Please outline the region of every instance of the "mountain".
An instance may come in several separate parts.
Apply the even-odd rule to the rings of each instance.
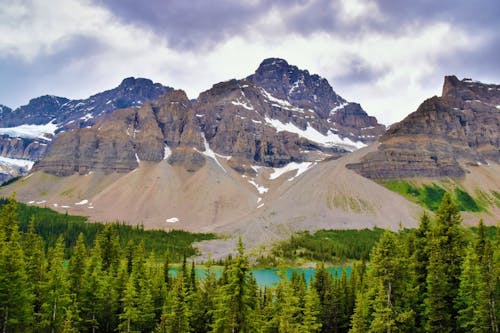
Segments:
[[[93,95],[86,99],[72,100],[62,97],[46,95],[32,99],[29,103],[14,110],[8,109],[2,109],[0,120],[0,127],[14,127],[22,125],[44,125],[51,122],[58,125],[58,131],[79,127],[83,127],[92,125],[97,117],[102,116],[116,109],[142,105],[143,103],[157,98],[173,89],[162,85],[158,83],[154,83],[149,79],[129,77],[123,80],[118,87]]]
[[[455,178],[464,177],[466,173],[465,165],[476,166],[500,161],[500,85],[486,84],[468,79],[459,80],[454,76],[446,76],[441,97],[435,96],[423,102],[416,111],[400,122],[394,125],[379,139],[380,145],[377,150],[363,157],[361,162],[347,166],[370,179],[384,179],[418,177],[450,177]]]
[[[89,128],[79,128],[60,134],[51,146],[46,157],[35,166],[36,170],[41,170],[58,175],[69,175],[75,172],[84,174],[92,170],[102,170],[108,172],[127,172],[137,168],[141,161],[158,162],[165,158],[173,165],[181,165],[188,171],[195,172],[203,166],[207,157],[214,159],[216,155],[227,159],[231,168],[243,174],[255,174],[254,166],[281,167],[289,163],[311,162],[328,158],[335,158],[373,142],[386,128],[373,118],[367,115],[358,104],[347,102],[335,93],[326,80],[290,65],[282,59],[265,59],[253,75],[241,80],[231,80],[219,83],[203,93],[194,101],[190,101],[184,92],[179,90],[171,91],[159,98],[136,108],[122,109],[99,119]]]
[[[495,223],[500,210],[496,196],[500,191],[498,151],[498,86],[446,77],[442,97],[434,97],[424,102],[417,111],[387,130],[368,114],[356,103],[348,102],[337,94],[325,79],[291,65],[281,59],[265,59],[252,75],[215,84],[191,101],[183,90],[172,90],[142,105],[119,109],[92,118],[92,124],[57,132],[47,146],[46,154],[34,165],[30,174],[0,190],[4,196],[15,190],[21,201],[89,217],[98,221],[121,221],[153,228],[214,232],[226,235],[242,235],[249,246],[262,246],[300,230],[357,228],[415,226],[424,209],[416,201],[389,190],[380,180],[409,177],[419,186],[432,177],[430,181],[481,199],[486,209],[463,214],[465,223],[477,223],[479,216],[487,223]],[[200,245],[206,253],[212,253],[214,258],[223,257],[234,248],[234,237]]]
[[[32,99],[29,103],[14,110],[4,106],[0,106],[0,157],[14,159],[23,164],[25,160],[34,162],[43,158],[55,134],[71,130],[75,128],[84,128],[92,126],[96,121],[103,118],[116,109],[126,107],[139,106],[146,102],[157,98],[173,89],[147,79],[130,77],[123,80],[118,87],[93,95],[86,99],[72,100],[66,98],[47,95]],[[9,168],[9,164],[0,162],[4,167],[0,173],[0,181],[4,181],[12,177],[25,173],[26,169]]]

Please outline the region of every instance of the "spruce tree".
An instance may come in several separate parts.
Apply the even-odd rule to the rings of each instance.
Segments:
[[[429,260],[429,243],[431,222],[428,214],[423,214],[420,220],[419,227],[414,232],[415,237],[414,242],[414,249],[411,260],[411,269],[413,270],[414,278],[415,294],[416,296],[414,306],[416,318],[415,316],[416,331],[423,332],[425,327],[426,315],[425,301],[427,293],[427,279]]]
[[[44,290],[43,302],[41,308],[41,326],[53,333],[61,331],[64,325],[66,317],[66,311],[71,305],[71,296],[67,269],[65,267],[63,238],[59,236],[54,248],[49,251],[49,269],[47,275],[47,281]]]
[[[407,255],[403,242],[401,232],[398,239],[394,233],[386,231],[382,236],[372,252],[371,257],[371,270],[369,274],[368,288],[373,296],[369,305],[372,311],[371,317],[370,332],[414,332],[414,313],[411,307],[411,302],[407,299],[412,292],[410,282],[407,271]]]
[[[457,332],[457,317],[456,302],[459,285],[464,251],[465,241],[461,227],[461,219],[458,208],[448,193],[446,193],[436,214],[435,224],[431,231],[429,260],[427,280],[427,291],[426,304],[427,322],[426,327],[428,331],[445,333],[450,332]]]
[[[30,331],[33,319],[33,294],[28,281],[28,276],[26,272],[26,264],[20,240],[20,235],[18,230],[17,211],[17,204],[12,196],[6,205],[3,206],[0,212],[0,320],[0,329],[4,332],[17,332]]]
[[[315,289],[312,286],[307,289],[307,292],[305,296],[304,311],[303,321],[299,331],[302,333],[316,333],[320,331],[321,325],[319,318],[320,311],[319,310],[319,299]]]
[[[456,304],[458,312],[458,320],[459,332],[471,332],[476,333],[481,332],[485,332],[484,327],[485,318],[481,318],[481,312],[480,304],[481,302],[479,298],[480,290],[486,288],[482,284],[480,273],[478,257],[473,247],[468,247],[462,267],[462,273],[460,276],[460,286],[458,291]]]
[[[120,322],[118,326],[119,331],[128,333],[135,332],[139,332],[137,328],[137,323],[139,319],[139,312],[137,308],[137,294],[133,277],[130,277],[127,282],[124,292],[122,300],[122,310],[119,316]]]
[[[230,262],[227,272],[227,283],[220,287],[219,294],[216,300],[216,305],[214,313],[214,323],[212,328],[212,332],[217,333],[237,333],[256,332],[258,329],[255,324],[254,311],[256,304],[256,300],[249,291],[249,265],[248,260],[244,252],[243,244],[240,237],[238,244],[238,255]]]

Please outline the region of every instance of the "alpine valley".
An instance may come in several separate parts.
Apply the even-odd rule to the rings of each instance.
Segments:
[[[87,216],[94,221],[120,221],[153,229],[175,229],[231,235],[241,235],[248,245],[265,245],[299,230],[382,228],[415,227],[423,211],[434,209],[425,202],[430,197],[449,191],[463,204],[464,223],[476,224],[482,217],[487,224],[498,223],[500,215],[500,86],[446,76],[441,97],[428,98],[414,113],[387,128],[365,112],[359,104],[345,100],[334,91],[326,79],[291,65],[282,59],[271,58],[263,61],[254,73],[243,79],[234,79],[216,84],[191,101],[185,92],[144,79],[126,78],[118,87],[81,100],[74,100],[53,96],[42,96],[15,110],[0,105],[0,154],[1,180],[9,182],[0,189],[1,195],[6,196],[15,191],[19,200],[29,204],[49,207],[58,211]],[[205,252],[221,258],[234,248],[234,238],[208,241],[200,245]]]

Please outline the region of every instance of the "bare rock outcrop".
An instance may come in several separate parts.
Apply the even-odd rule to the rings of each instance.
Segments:
[[[485,84],[467,79],[459,80],[454,76],[446,76],[441,97],[433,97],[423,102],[416,111],[408,116],[402,121],[392,126],[379,140],[381,144],[378,150],[365,156],[360,163],[352,164],[349,167],[370,178],[379,179],[414,177],[462,177],[466,171],[460,166],[460,162],[465,162],[471,164],[483,164],[489,161],[500,163],[500,85]]]

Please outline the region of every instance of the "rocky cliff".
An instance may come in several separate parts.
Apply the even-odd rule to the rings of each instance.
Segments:
[[[226,158],[232,168],[242,173],[255,173],[253,166],[279,167],[292,162],[314,161],[321,159],[338,157],[374,141],[386,128],[364,112],[359,104],[347,102],[335,93],[326,80],[290,65],[281,59],[266,59],[254,74],[244,79],[221,82],[204,92],[194,101],[190,101],[183,91],[172,91],[153,101],[138,107],[120,110],[93,120],[95,124],[89,128],[79,128],[58,135],[46,158],[37,164],[35,168],[59,175],[67,175],[74,172],[85,173],[93,169],[123,172],[136,168],[141,161],[156,162],[167,157],[170,164],[183,166],[186,170],[194,172],[203,166],[207,157],[213,159]]]
[[[123,80],[119,86],[113,89],[96,94],[86,99],[72,100],[61,97],[47,95],[35,98],[29,101],[29,103],[14,110],[7,108],[0,111],[0,127],[13,127],[23,125],[43,125],[52,122],[58,125],[58,131],[93,125],[97,117],[101,117],[106,114],[116,109],[142,105],[144,103],[155,99],[172,90],[172,88],[164,86],[158,83],[154,83],[149,79],[129,77]]]
[[[411,114],[402,121],[392,126],[380,139],[380,145],[377,151],[369,154],[364,157],[361,163],[353,164],[349,167],[370,178],[379,179],[414,177],[460,177],[464,175],[465,171],[461,164],[466,163],[470,165],[486,164],[489,160],[498,163],[500,159],[500,85],[486,84],[467,79],[459,80],[454,76],[446,76],[441,97],[433,97],[423,102],[415,112]]]
[[[12,159],[19,159],[25,161],[38,161],[44,157],[54,135],[76,129],[89,128],[97,122],[104,119],[117,108],[138,107],[151,100],[156,99],[173,89],[147,79],[129,77],[123,80],[118,87],[93,95],[86,99],[72,100],[66,98],[47,95],[32,99],[28,104],[13,110],[5,106],[0,105],[0,156]],[[2,181],[14,176],[21,174],[28,170],[22,169],[20,173],[17,167],[9,171],[10,165],[4,165],[4,176]],[[72,161],[81,157],[70,156],[63,163],[68,164]],[[61,142],[66,142],[63,137]]]

